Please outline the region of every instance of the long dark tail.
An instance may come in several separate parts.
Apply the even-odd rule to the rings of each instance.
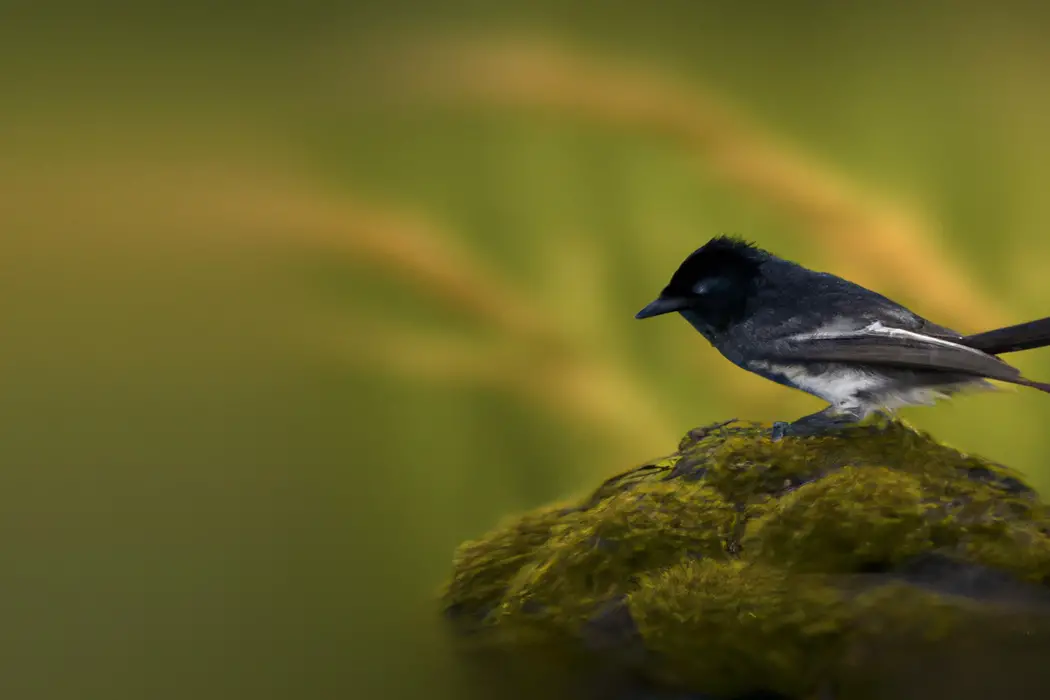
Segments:
[[[994,355],[1002,354],[1050,346],[1050,317],[1045,318],[964,337],[958,343]]]
[[[1050,383],[1040,382],[1023,378],[1019,378],[1010,382],[1012,383],[1036,389],[1050,394]]]

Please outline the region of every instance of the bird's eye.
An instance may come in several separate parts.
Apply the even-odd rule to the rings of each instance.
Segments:
[[[705,279],[695,284],[692,289],[693,293],[699,295],[703,295],[712,289],[713,285],[713,280],[709,279]]]

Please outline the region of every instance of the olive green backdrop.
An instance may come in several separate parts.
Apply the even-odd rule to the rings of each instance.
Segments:
[[[1050,314],[1050,91],[1050,16],[1006,5],[786,3],[385,3],[36,5],[9,3],[0,27],[0,320],[0,691],[11,698],[461,698],[468,692],[437,627],[432,600],[456,544],[516,511],[581,491],[605,475],[673,449],[678,436],[695,425],[726,418],[791,419],[820,403],[735,370],[679,320],[633,321],[684,255],[716,233],[739,233],[812,266],[848,275],[964,332]],[[944,440],[1020,468],[1043,490],[1050,486],[1050,397],[1013,390],[905,413]],[[1015,358],[1035,378],[1050,378],[1050,350]]]

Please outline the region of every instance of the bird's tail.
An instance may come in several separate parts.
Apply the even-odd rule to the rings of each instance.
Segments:
[[[1027,379],[1022,377],[1017,379],[1012,382],[1013,383],[1032,388],[1048,393],[1050,393],[1050,383],[1045,383]]]
[[[1050,317],[1045,318],[964,337],[958,343],[984,352],[989,354],[996,355],[1050,346]]]

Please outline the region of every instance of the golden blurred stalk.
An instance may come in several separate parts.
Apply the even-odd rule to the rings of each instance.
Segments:
[[[922,312],[967,332],[1001,325],[1009,317],[999,306],[979,292],[918,215],[876,200],[800,154],[771,139],[725,101],[692,85],[679,84],[658,73],[616,64],[537,40],[481,40],[461,37],[447,40],[416,40],[386,53],[388,77],[406,93],[442,100],[469,100],[518,108],[542,108],[574,117],[669,138],[747,196],[776,210],[795,221],[821,243],[837,273],[870,284],[876,281],[923,302]]]

